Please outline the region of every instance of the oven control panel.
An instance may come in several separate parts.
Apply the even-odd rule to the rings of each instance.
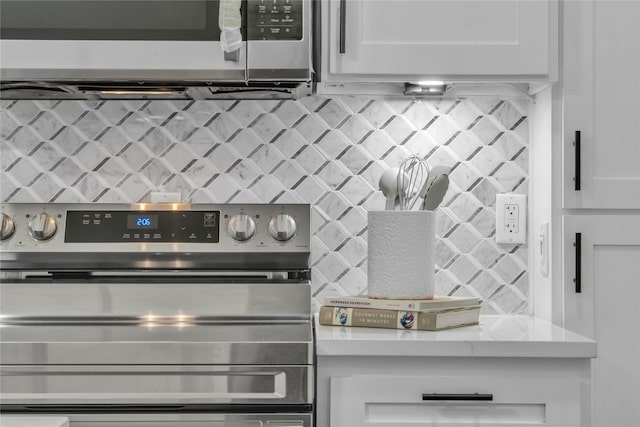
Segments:
[[[66,215],[66,223],[64,241],[68,243],[89,243],[144,242],[218,243],[220,230],[220,211],[133,211],[69,210]]]
[[[303,36],[303,0],[256,0],[247,2],[248,16],[248,40],[302,40]]]
[[[51,204],[0,204],[0,252],[9,252],[13,250],[62,251],[80,250],[89,252],[136,251],[160,253],[191,252],[304,252],[310,249],[310,206],[305,204],[159,204]]]

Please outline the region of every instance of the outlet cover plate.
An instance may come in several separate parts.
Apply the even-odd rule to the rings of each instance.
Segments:
[[[510,193],[502,193],[496,195],[496,243],[515,244],[519,244],[526,243],[526,222],[527,210],[526,195]]]

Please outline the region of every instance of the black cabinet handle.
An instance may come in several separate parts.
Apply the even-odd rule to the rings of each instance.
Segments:
[[[340,0],[340,11],[339,34],[339,53],[343,55],[346,51],[346,0]]]
[[[433,393],[431,394],[422,394],[422,400],[425,401],[431,401],[455,400],[460,401],[493,401],[493,394],[482,394],[478,393],[468,394],[447,394]]]
[[[575,164],[574,187],[574,191],[581,191],[581,159],[580,155],[581,151],[581,131],[577,130],[579,131],[575,131],[574,149],[575,151]]]
[[[575,276],[574,280],[575,286],[575,293],[581,293],[581,233],[575,233],[575,240],[574,244],[575,250]]]

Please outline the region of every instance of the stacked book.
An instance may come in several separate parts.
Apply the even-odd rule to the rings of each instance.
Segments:
[[[331,296],[325,298],[319,312],[319,324],[325,325],[421,330],[438,330],[464,326],[478,324],[481,305],[481,300],[475,297],[439,296],[427,300],[383,299],[370,298],[362,296]]]

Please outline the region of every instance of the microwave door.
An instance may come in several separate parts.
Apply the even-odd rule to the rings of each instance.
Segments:
[[[2,66],[2,78],[6,80],[157,80],[201,80],[244,81],[246,77],[246,45],[242,41],[236,55],[225,55],[221,41],[220,19],[221,1],[205,0],[158,1],[150,0],[107,1],[101,0],[43,1],[21,0],[2,0],[0,30],[0,62]]]

